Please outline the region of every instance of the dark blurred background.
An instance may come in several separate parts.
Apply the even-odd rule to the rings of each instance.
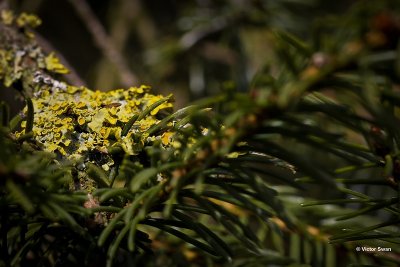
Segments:
[[[63,62],[73,72],[68,77],[70,83],[87,86],[94,89],[105,90],[143,84],[152,86],[155,92],[165,94],[174,93],[177,107],[182,107],[192,100],[216,94],[222,90],[232,90],[247,91],[251,86],[251,82],[258,71],[275,60],[271,55],[271,29],[285,29],[301,37],[309,38],[314,21],[329,14],[344,12],[350,4],[358,1],[286,0],[277,1],[265,0],[234,0],[230,1],[210,0],[185,1],[167,0],[27,0],[9,0],[10,7],[17,12],[31,12],[36,14],[44,21],[37,30],[40,36],[41,45],[48,51],[56,50]]]

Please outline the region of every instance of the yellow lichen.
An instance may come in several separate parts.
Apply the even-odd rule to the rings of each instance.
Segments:
[[[34,15],[25,13],[22,13],[17,17],[16,22],[19,27],[22,27],[29,26],[33,28],[38,26],[42,23],[41,19]]]
[[[86,121],[85,118],[81,117],[80,118],[79,116],[77,121],[79,125],[83,125]]]
[[[68,69],[64,67],[65,66],[61,64],[59,60],[55,55],[54,53],[50,53],[45,59],[45,65],[47,70],[51,71],[56,73],[65,74],[69,73]]]
[[[2,10],[1,13],[1,18],[2,22],[6,25],[11,25],[13,23],[15,16],[14,18],[14,13],[10,10]]]
[[[172,137],[174,133],[170,132],[166,132],[162,134],[161,139],[162,137],[162,142],[164,145],[168,145],[171,141],[171,137]]]
[[[139,153],[143,148],[145,143],[152,139],[145,132],[160,120],[155,116],[159,110],[172,108],[172,103],[168,102],[157,107],[157,112],[154,112],[135,122],[126,135],[122,137],[122,129],[132,116],[139,114],[154,103],[162,98],[162,96],[150,94],[148,86],[135,87],[124,90],[120,89],[107,92],[93,91],[83,87],[68,86],[65,90],[61,90],[48,87],[41,88],[32,99],[35,111],[33,132],[37,141],[42,144],[46,151],[54,152],[71,160],[78,160],[82,158],[97,163],[107,172],[113,164],[111,156],[107,154],[107,149],[111,146],[121,146],[126,154],[133,155]],[[172,132],[163,134],[162,144],[166,146],[170,143]],[[101,150],[101,159],[91,159],[90,153],[94,153]],[[22,130],[16,133],[16,137],[24,133],[26,125],[25,120],[21,125]]]

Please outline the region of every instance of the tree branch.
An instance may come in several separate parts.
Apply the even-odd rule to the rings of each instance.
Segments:
[[[70,2],[75,9],[78,15],[85,24],[87,28],[91,34],[97,47],[101,50],[104,55],[117,69],[119,73],[123,86],[127,87],[139,84],[139,80],[134,73],[130,70],[126,61],[119,51],[118,51],[111,38],[109,37],[104,28],[94,14],[87,2],[83,0],[70,0]]]

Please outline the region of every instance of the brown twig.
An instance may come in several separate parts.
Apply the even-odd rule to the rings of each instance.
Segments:
[[[95,43],[109,61],[114,64],[118,71],[121,79],[122,84],[127,87],[134,85],[138,85],[138,79],[134,73],[130,70],[126,61],[121,54],[117,49],[112,40],[106,32],[104,28],[99,21],[85,0],[69,0],[72,5],[81,19],[85,24],[90,33],[91,33]]]
[[[0,10],[7,9],[9,8],[9,5],[7,1],[5,0],[0,0]]]

